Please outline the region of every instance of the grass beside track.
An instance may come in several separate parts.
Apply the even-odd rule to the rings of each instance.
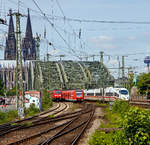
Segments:
[[[18,114],[16,110],[11,110],[13,111],[10,111],[6,113],[5,113],[1,111],[0,112],[0,124],[7,123],[14,120],[14,119],[18,118]]]

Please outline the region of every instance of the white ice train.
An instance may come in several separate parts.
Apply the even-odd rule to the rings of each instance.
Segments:
[[[128,99],[130,98],[128,90],[125,88],[117,88],[109,87],[105,89],[104,92],[104,96],[113,96],[117,98],[115,99],[119,98],[118,99],[126,100],[130,100]]]
[[[86,96],[102,96],[102,88],[97,88],[99,89],[88,89],[84,90],[85,97]]]
[[[104,94],[104,99],[107,100],[117,100],[115,99],[129,100],[129,93],[127,89],[125,88],[118,88],[108,87],[104,89],[104,93],[103,93],[103,89],[102,88],[96,89],[92,89],[84,90],[85,96],[85,98],[89,96],[94,96],[94,97],[98,96],[102,96]]]

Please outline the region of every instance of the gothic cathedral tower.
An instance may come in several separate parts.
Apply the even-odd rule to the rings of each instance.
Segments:
[[[36,50],[35,39],[33,38],[32,31],[31,22],[30,18],[29,9],[28,10],[28,15],[26,28],[26,32],[25,37],[22,42],[23,58],[25,60],[36,60]],[[6,45],[4,55],[4,59],[7,60],[16,60],[16,41],[14,27],[12,14],[12,10],[10,10],[9,13],[10,17],[9,22],[8,35],[6,39]]]
[[[24,38],[22,43],[23,45],[22,44],[23,52],[23,59],[26,60],[36,60],[36,52],[35,39],[33,38],[32,31],[31,22],[30,18],[29,9],[28,10],[28,15],[27,22],[26,31],[25,38]]]
[[[11,13],[12,15],[12,10],[9,11],[10,16],[9,23],[8,33],[8,37],[6,39],[6,45],[4,55],[4,59],[7,60],[15,60],[16,58],[16,41],[14,29],[13,19]]]

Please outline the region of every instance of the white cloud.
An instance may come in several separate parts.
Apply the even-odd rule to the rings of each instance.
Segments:
[[[100,35],[102,36],[93,37],[88,40],[91,42],[112,42],[113,40],[114,39],[110,36]]]
[[[57,49],[52,49],[54,50],[48,51],[49,56],[50,55],[54,55],[58,53],[60,51]]]
[[[129,35],[128,40],[135,40],[138,39],[134,36],[130,36]]]
[[[93,45],[98,48],[106,49],[110,49],[117,48],[116,44],[115,46],[115,41],[113,37],[112,36],[100,35],[102,36],[98,36],[90,38],[89,39],[88,41]]]
[[[118,47],[114,44],[110,44],[106,43],[108,44],[102,44],[96,45],[101,48],[105,48],[108,49],[106,48],[111,49],[116,48]]]
[[[118,64],[118,60],[115,59],[113,60],[108,61],[109,64],[113,65]]]
[[[112,37],[108,36],[100,36],[98,37],[100,41],[112,41],[114,39]]]

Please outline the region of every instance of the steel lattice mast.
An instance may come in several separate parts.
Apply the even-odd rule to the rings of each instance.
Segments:
[[[16,99],[18,114],[21,118],[24,117],[24,93],[23,78],[23,63],[22,65],[23,57],[22,47],[21,40],[22,42],[21,38],[21,34],[20,21],[20,17],[21,17],[25,16],[23,15],[18,11],[18,12],[15,12],[10,15],[12,15],[16,17]]]

